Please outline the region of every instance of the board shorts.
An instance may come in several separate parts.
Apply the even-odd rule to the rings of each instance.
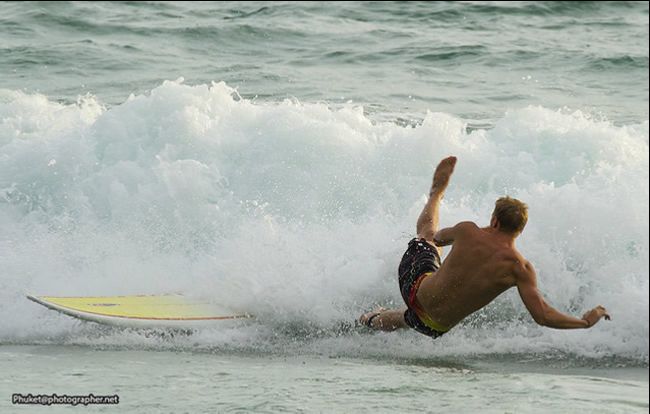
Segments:
[[[414,238],[409,242],[408,247],[401,260],[398,271],[400,292],[408,308],[404,314],[404,318],[407,325],[413,329],[425,335],[436,338],[444,334],[448,329],[432,320],[431,318],[424,310],[417,299],[417,291],[424,278],[432,275],[440,268],[441,262],[439,254],[437,249],[423,239]]]

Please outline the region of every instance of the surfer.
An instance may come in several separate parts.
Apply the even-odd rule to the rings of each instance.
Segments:
[[[604,307],[598,306],[585,313],[582,318],[573,317],[556,310],[545,301],[537,287],[535,268],[515,249],[515,240],[521,234],[527,221],[527,206],[520,201],[509,197],[497,199],[489,226],[482,228],[469,221],[461,222],[452,227],[438,230],[440,203],[456,164],[456,157],[449,157],[442,160],[436,168],[428,200],[417,221],[417,237],[410,241],[398,268],[400,292],[407,306],[399,309],[381,309],[363,314],[358,321],[371,328],[386,331],[409,327],[421,333],[435,338],[441,336],[469,315],[484,307],[509,288],[516,286],[524,304],[536,323],[553,328],[564,329],[591,328],[602,318],[611,319]],[[441,246],[451,246],[451,250],[445,260],[441,263]]]

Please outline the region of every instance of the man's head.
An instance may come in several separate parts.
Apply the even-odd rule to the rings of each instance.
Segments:
[[[496,228],[500,231],[514,235],[516,237],[522,232],[527,222],[528,216],[527,205],[516,199],[506,196],[498,199],[495,204],[495,208],[492,215],[491,226]]]

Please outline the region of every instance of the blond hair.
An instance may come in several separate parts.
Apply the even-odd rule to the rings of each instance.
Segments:
[[[498,199],[495,204],[495,208],[492,215],[500,224],[500,230],[509,233],[519,234],[523,231],[528,219],[528,208],[526,204],[516,199],[506,196]]]

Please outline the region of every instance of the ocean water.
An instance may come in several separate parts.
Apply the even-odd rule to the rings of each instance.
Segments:
[[[135,412],[386,412],[439,410],[505,412],[648,411],[648,194],[648,2],[626,2],[2,2],[0,10],[0,367],[7,374],[0,385],[2,412],[23,408],[11,404],[11,393],[120,394],[120,410]],[[517,246],[537,269],[540,289],[552,305],[575,316],[600,303],[609,309],[613,318],[589,330],[559,331],[536,327],[513,289],[435,342],[414,332],[372,333],[350,326],[360,313],[378,305],[401,306],[395,272],[425,199],[436,162],[451,153],[460,159],[440,213],[443,227],[465,219],[487,225],[494,200],[505,193],[528,202],[531,219]],[[255,321],[178,335],[112,329],[58,315],[25,299],[25,294],[74,295],[154,294],[170,292],[207,299],[255,314]]]

